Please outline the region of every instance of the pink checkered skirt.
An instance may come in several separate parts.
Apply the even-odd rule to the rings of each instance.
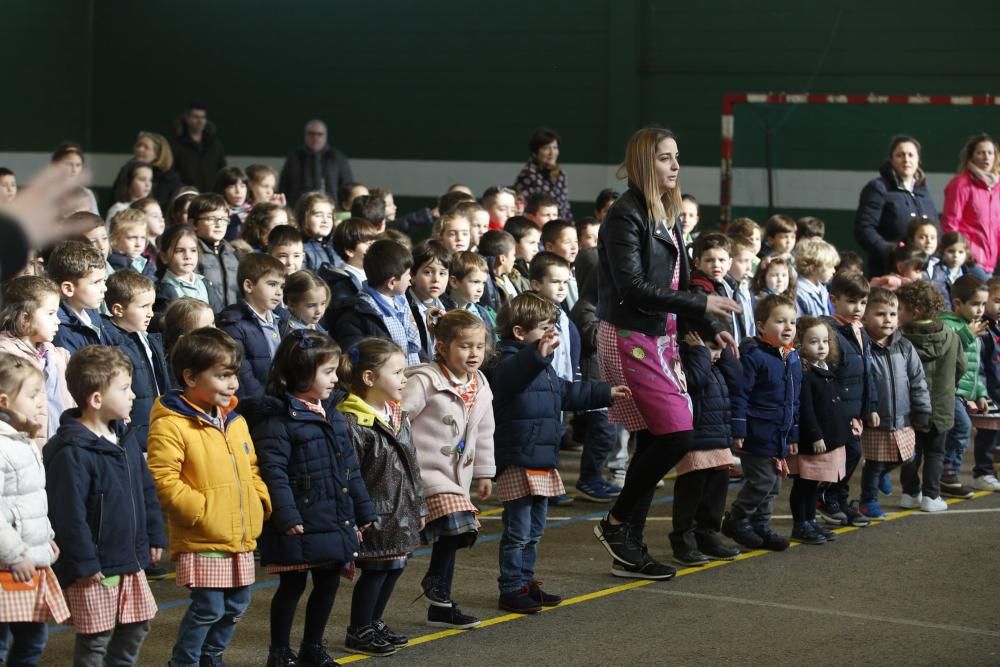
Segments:
[[[100,582],[74,583],[65,590],[65,594],[75,631],[79,634],[90,634],[101,633],[113,630],[119,624],[129,624],[150,620],[157,614],[157,604],[142,570],[135,573],[123,574],[117,586],[107,586]]]
[[[62,623],[70,614],[57,579],[50,566],[37,569],[31,582],[22,583],[5,580],[0,584],[0,623],[22,622],[45,622],[52,620]]]

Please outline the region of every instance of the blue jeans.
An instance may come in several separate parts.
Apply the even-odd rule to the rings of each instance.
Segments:
[[[251,595],[250,586],[233,588],[191,588],[191,603],[180,624],[170,663],[171,667],[198,667],[203,655],[218,661],[234,634],[237,623],[250,604]]]
[[[948,434],[945,445],[944,466],[943,475],[959,475],[962,466],[963,454],[969,443],[972,429],[971,419],[967,410],[964,398],[956,397],[955,416],[955,424]]]
[[[597,480],[603,480],[603,469],[610,453],[617,444],[617,430],[608,422],[607,409],[585,412],[579,412],[574,415],[574,433],[583,432],[583,450],[581,456],[579,480],[583,482],[593,482]]]
[[[38,664],[39,659],[46,645],[48,636],[46,623],[20,622],[11,623],[0,624],[0,634],[11,637],[7,646],[5,666],[10,667],[32,667]]]
[[[504,502],[503,520],[503,532],[500,542],[499,559],[500,567],[499,586],[501,594],[515,592],[534,578],[534,570],[537,554],[537,545],[541,538],[545,527],[547,512],[548,498],[541,496],[526,496],[509,502]]]
[[[866,460],[862,469],[862,479],[860,500],[864,503],[877,502],[879,493],[878,487],[880,478],[883,472],[889,472],[899,466],[900,462],[885,462]]]

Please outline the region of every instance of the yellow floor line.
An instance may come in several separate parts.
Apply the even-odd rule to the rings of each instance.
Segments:
[[[650,580],[636,580],[628,583],[583,594],[566,599],[559,605],[542,609],[541,613],[551,612],[562,608],[662,582]],[[722,560],[714,561],[702,566],[684,568],[677,571],[676,578],[707,571],[742,561],[774,553],[767,550],[755,550],[743,553],[731,560]],[[411,639],[408,646],[416,646],[471,631],[465,630],[450,629],[425,635]],[[483,620],[476,630],[532,616],[534,614],[507,614]],[[920,510],[912,509],[889,513],[885,520],[877,523],[896,520],[916,513]],[[945,501],[950,505],[964,502],[993,494],[989,491],[979,491],[970,499],[951,498]],[[369,659],[369,656],[353,655],[345,658],[338,658],[338,664],[347,664]],[[834,528],[833,533],[843,534],[863,529],[853,526]],[[801,543],[791,542],[789,548],[800,547]]]

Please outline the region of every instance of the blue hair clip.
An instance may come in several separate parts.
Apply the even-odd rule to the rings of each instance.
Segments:
[[[352,364],[358,364],[360,360],[360,353],[358,348],[356,345],[351,347],[348,351],[348,356]]]
[[[308,335],[311,330],[305,329],[297,329],[290,334],[299,342],[299,347],[302,349],[310,349],[314,347],[316,343],[316,338]]]

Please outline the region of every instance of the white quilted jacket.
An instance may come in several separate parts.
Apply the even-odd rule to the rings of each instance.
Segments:
[[[48,567],[56,560],[49,543],[54,536],[47,514],[48,506],[45,485],[45,473],[40,452],[33,440],[18,432],[5,422],[0,421],[0,569],[4,569],[27,556],[38,567]]]

